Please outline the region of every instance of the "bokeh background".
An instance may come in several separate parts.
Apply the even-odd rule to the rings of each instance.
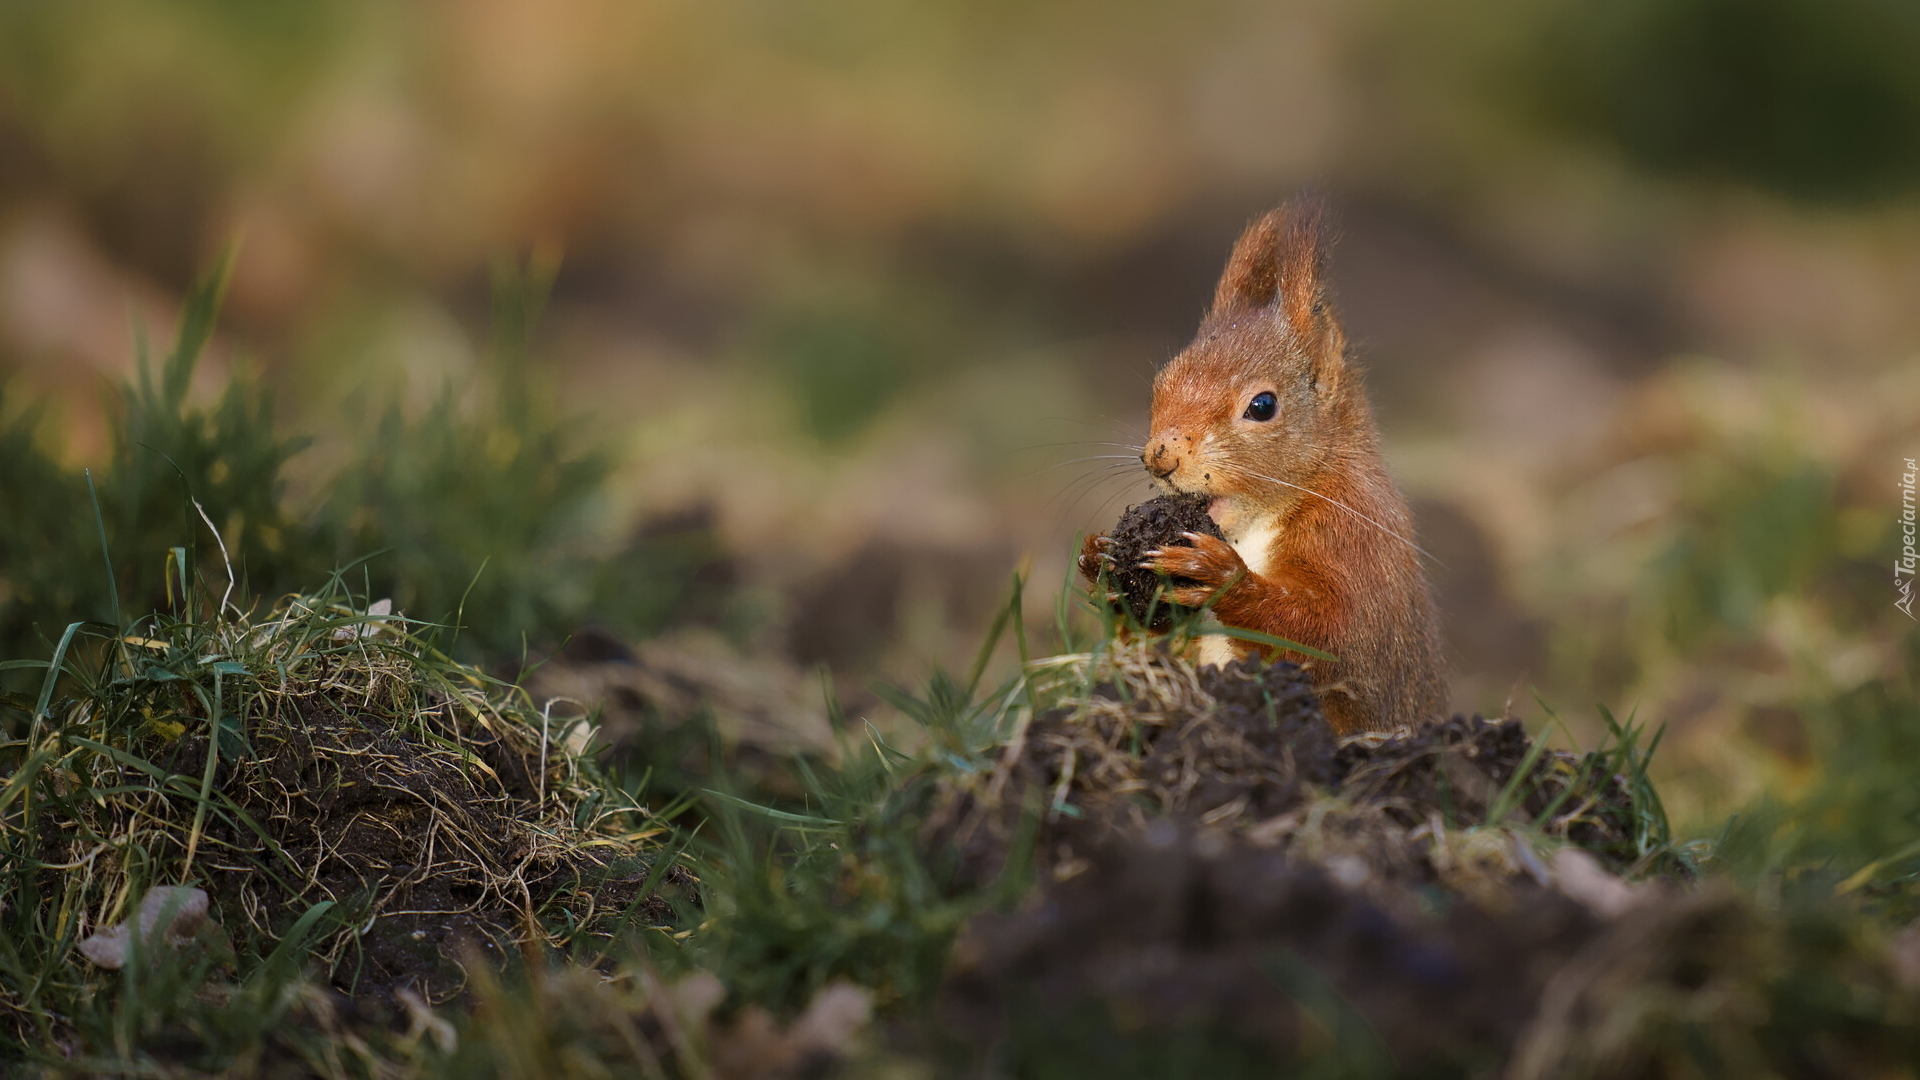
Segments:
[[[1884,0],[1792,0],[1113,2],[447,0],[415,4],[74,1],[0,6],[0,355],[11,490],[0,616],[14,650],[58,634],[98,558],[92,518],[31,485],[72,494],[79,466],[161,473],[147,442],[119,435],[143,330],[159,361],[193,285],[236,251],[219,326],[185,396],[221,438],[254,439],[273,493],[263,509],[219,455],[184,469],[262,593],[379,549],[356,573],[422,619],[463,611],[485,656],[536,659],[566,641],[583,664],[647,645],[753,672],[741,699],[804,699],[820,666],[854,714],[884,711],[866,681],[965,665],[1022,566],[1034,635],[1045,640],[1076,533],[1104,527],[1146,490],[1122,456],[1143,436],[1150,374],[1191,334],[1233,237],[1249,218],[1307,185],[1328,194],[1342,222],[1332,267],[1338,306],[1367,366],[1394,468],[1413,499],[1448,626],[1457,708],[1563,720],[1575,739],[1592,736],[1598,704],[1669,729],[1656,764],[1676,816],[1696,822],[1814,781],[1851,695],[1898,674],[1916,625],[1894,607],[1901,471],[1920,441],[1920,7]],[[142,498],[123,483],[108,498],[123,575],[150,575],[194,523],[136,536]]]

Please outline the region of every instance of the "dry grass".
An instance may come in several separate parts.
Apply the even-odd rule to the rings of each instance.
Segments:
[[[79,960],[73,944],[122,920],[154,885],[196,885],[212,895],[212,921],[234,942],[241,968],[282,944],[309,953],[315,975],[367,1000],[391,1002],[399,992],[438,1002],[462,991],[470,957],[530,946],[555,947],[609,939],[622,923],[658,921],[669,913],[654,887],[687,874],[654,857],[663,828],[600,775],[585,750],[584,721],[536,710],[524,694],[432,652],[398,619],[336,591],[290,599],[261,619],[232,610],[197,621],[157,618],[120,640],[71,632],[52,662],[25,737],[0,748],[11,760],[0,808],[11,942],[1,956],[0,1017],[12,1038],[48,1045],[85,1043],[83,1013],[110,977]]]
[[[1151,642],[1109,642],[1098,651],[1039,660],[1028,670],[1034,708],[1022,713],[988,770],[958,771],[942,780],[926,835],[957,844],[975,881],[998,870],[1031,815],[1037,815],[1042,863],[1058,881],[1084,870],[1089,848],[1116,836],[1138,840],[1160,820],[1277,849],[1318,864],[1347,864],[1349,876],[1373,882],[1388,903],[1408,888],[1443,878],[1464,884],[1477,872],[1496,876],[1495,891],[1517,876],[1535,875],[1552,852],[1570,843],[1590,850],[1612,867],[1636,876],[1676,867],[1657,799],[1645,784],[1639,731],[1621,728],[1613,745],[1585,755],[1547,749],[1515,721],[1468,719],[1337,739],[1330,733],[1306,678],[1293,666],[1200,669]]]

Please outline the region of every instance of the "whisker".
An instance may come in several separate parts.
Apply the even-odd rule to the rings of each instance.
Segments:
[[[1115,501],[1123,496],[1127,496],[1133,489],[1131,484],[1118,489],[1096,506],[1092,514],[1095,520],[1103,519],[1108,511]],[[1153,491],[1149,485],[1148,492]]]
[[[1134,421],[1126,421],[1104,414],[1096,414],[1097,419],[1125,431],[1137,430],[1138,424]],[[1052,423],[1070,423],[1090,427],[1100,426],[1090,420],[1074,417],[1054,416],[1043,418],[1043,422]]]
[[[1110,465],[1101,469],[1086,472],[1062,488],[1059,497],[1065,498],[1069,492],[1077,492],[1074,500],[1097,489],[1102,485],[1117,478],[1123,477],[1133,470],[1117,465]]]
[[[1437,565],[1444,566],[1438,558],[1408,538],[1388,528],[1377,521],[1338,501],[1305,487],[1277,478],[1257,473],[1233,463],[1219,463],[1217,467],[1223,471],[1236,472],[1246,477],[1279,484],[1319,498],[1377,529],[1383,533],[1405,544],[1413,550],[1431,560]]]
[[[1081,531],[1091,534],[1103,533],[1113,523],[1108,518],[1108,513],[1116,501],[1124,501],[1129,504],[1145,501],[1151,493],[1139,491],[1132,483],[1114,489],[1093,506],[1090,512],[1084,517],[1097,523]],[[1060,525],[1064,526],[1071,514],[1070,509],[1060,517]]]
[[[1113,461],[1126,462],[1132,465],[1137,465],[1139,458],[1135,455],[1092,455],[1059,462],[1036,470],[1035,474],[1063,467],[1095,461]]]
[[[1131,450],[1137,452],[1142,448],[1134,444],[1101,440],[1082,440],[1051,443],[1030,444],[1010,449],[1004,452],[1010,454],[1027,450],[1069,447],[1092,446],[1103,446]]]
[[[1072,515],[1075,508],[1088,496],[1105,484],[1115,479],[1127,479],[1127,473],[1109,473],[1096,476],[1093,483],[1086,485],[1067,505],[1062,512],[1063,521]],[[1105,498],[1095,509],[1095,516],[1104,513],[1105,508],[1117,497],[1130,489],[1132,484],[1125,484]],[[1136,476],[1135,480],[1143,480],[1144,476]],[[1128,474],[1136,471],[1128,470]]]
[[[1096,470],[1089,470],[1074,478],[1064,485],[1057,496],[1064,500],[1070,493],[1074,495],[1073,502],[1077,503],[1080,498],[1105,483],[1123,474],[1123,467],[1117,464],[1112,464]]]
[[[1072,461],[1063,462],[1033,470],[1024,474],[1028,478],[1037,477],[1065,467],[1093,462],[1107,461],[1098,467],[1099,471],[1116,471],[1136,469],[1140,468],[1139,458],[1129,455],[1103,455],[1094,457],[1076,459]]]

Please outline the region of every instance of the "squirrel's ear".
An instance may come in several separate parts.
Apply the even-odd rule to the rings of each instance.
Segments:
[[[1314,336],[1323,307],[1322,272],[1325,207],[1318,198],[1297,197],[1252,223],[1237,241],[1216,290],[1209,319],[1274,307],[1302,338]]]

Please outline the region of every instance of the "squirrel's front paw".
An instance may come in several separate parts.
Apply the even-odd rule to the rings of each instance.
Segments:
[[[1248,568],[1238,552],[1224,540],[1204,534],[1188,532],[1182,535],[1191,545],[1160,548],[1147,553],[1147,560],[1141,566],[1172,578],[1167,594],[1173,602],[1190,607],[1203,606],[1221,592],[1247,576]]]
[[[1112,546],[1112,538],[1102,535],[1088,535],[1085,540],[1077,562],[1078,570],[1090,585],[1097,584],[1102,570],[1111,570],[1113,565],[1109,550]]]

